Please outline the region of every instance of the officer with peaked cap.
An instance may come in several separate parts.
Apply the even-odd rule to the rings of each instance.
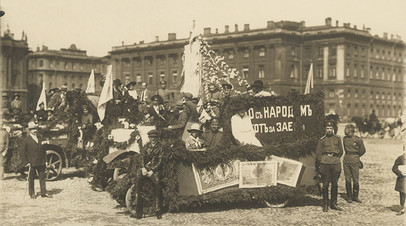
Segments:
[[[323,183],[323,212],[327,212],[329,208],[329,185],[331,182],[331,197],[330,208],[341,211],[344,210],[337,205],[338,185],[338,180],[340,176],[341,170],[341,165],[340,158],[343,154],[343,149],[340,136],[334,134],[333,123],[334,122],[328,121],[325,126],[326,128],[326,133],[319,141],[316,150],[316,168],[320,173],[322,177]]]
[[[365,154],[366,150],[364,145],[362,139],[354,134],[355,130],[354,125],[350,124],[347,124],[344,131],[346,136],[343,138],[343,142],[345,153],[343,164],[346,186],[347,198],[347,202],[351,203],[353,201],[360,203],[362,203],[358,196],[359,194],[359,171],[362,167],[362,162],[360,161],[360,157]]]

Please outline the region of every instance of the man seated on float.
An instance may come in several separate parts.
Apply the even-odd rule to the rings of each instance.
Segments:
[[[135,177],[136,205],[136,214],[131,216],[141,220],[143,214],[143,210],[141,194],[142,189],[145,179],[149,178],[153,185],[153,189],[154,201],[153,205],[155,208],[156,216],[158,219],[162,219],[161,204],[161,188],[162,166],[162,160],[164,153],[162,144],[159,140],[159,132],[156,130],[152,130],[148,132],[148,137],[150,141],[141,149],[140,154],[140,165],[136,173]]]
[[[254,84],[251,84],[252,90],[255,97],[263,97],[270,96],[274,96],[276,95],[273,91],[272,93],[265,90],[264,89],[263,81],[261,80],[258,80],[254,81]]]
[[[185,140],[186,149],[190,151],[206,151],[206,148],[203,148],[204,142],[204,141],[201,137],[201,136],[203,132],[200,127],[202,127],[197,123],[193,124],[192,124],[191,128],[187,130],[191,135]]]
[[[169,126],[168,125],[168,121],[166,118],[166,111],[163,105],[163,99],[159,95],[155,95],[151,97],[152,102],[151,106],[147,108],[147,120],[150,120],[152,124],[156,126],[157,130],[158,129]]]
[[[34,117],[40,124],[47,121],[48,115],[46,111],[44,106],[44,102],[41,102],[39,105],[39,110],[35,112]]]
[[[187,123],[189,119],[189,117],[188,113],[184,110],[185,107],[183,102],[178,102],[176,105],[176,107],[178,111],[178,117],[176,123],[173,125],[171,125],[167,128],[171,130],[178,134],[178,137],[182,136],[182,134]]]
[[[197,111],[197,105],[195,102],[191,93],[184,93],[183,98],[183,102],[185,106],[185,110],[189,116],[189,120],[194,122],[198,122],[199,120],[199,114]]]
[[[207,103],[208,107],[212,109],[212,110],[216,116],[219,116],[220,111],[219,107],[223,104],[223,95],[213,83],[211,83],[208,85],[208,89],[209,93],[208,94],[205,102]]]
[[[218,129],[220,129],[219,118],[212,118],[210,121],[210,128],[203,133],[202,136],[202,137],[204,141],[204,145],[202,146],[207,147],[208,152],[209,151],[212,151],[218,149],[219,149],[219,147],[223,146],[223,139],[222,141],[223,136],[223,132]]]
[[[242,103],[238,103],[230,107],[234,110],[235,114],[232,116],[231,120],[231,124],[232,134],[239,145],[245,145],[247,144],[262,147],[262,145],[255,135],[255,132],[252,125],[251,119],[246,112],[246,106]]]

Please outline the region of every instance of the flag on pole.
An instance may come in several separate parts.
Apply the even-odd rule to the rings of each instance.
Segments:
[[[40,110],[39,104],[40,105],[42,103],[44,103],[44,109],[47,109],[46,93],[46,90],[45,83],[43,80],[42,84],[42,88],[39,99],[38,100],[36,108],[37,111]]]
[[[306,86],[304,93],[305,94],[309,94],[311,90],[312,88],[313,90],[313,63],[311,63],[308,75]]]
[[[87,85],[87,89],[86,89],[85,93],[91,94],[95,93],[95,84],[94,71],[92,68],[91,73],[89,77]]]
[[[104,85],[103,86],[99,100],[97,110],[100,120],[102,122],[105,116],[106,105],[109,100],[113,99],[113,95],[112,76],[112,65],[108,65],[107,70],[105,81]]]

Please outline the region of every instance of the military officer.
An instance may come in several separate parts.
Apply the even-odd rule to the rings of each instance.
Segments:
[[[338,185],[338,181],[341,171],[341,165],[340,158],[343,154],[343,149],[340,137],[334,134],[333,122],[328,121],[326,124],[326,134],[319,141],[316,150],[316,167],[319,171],[322,177],[323,183],[323,212],[327,212],[329,208],[329,201],[328,197],[329,193],[329,185],[331,182],[331,199],[330,208],[337,210],[342,211],[343,209],[337,205]]]
[[[366,150],[362,140],[360,137],[354,135],[355,127],[351,124],[347,124],[344,131],[346,136],[343,138],[343,142],[345,153],[343,162],[345,179],[346,185],[347,198],[347,202],[351,203],[353,201],[360,203],[362,201],[358,198],[359,190],[359,170],[362,165],[360,161],[360,157],[365,154]],[[353,181],[353,189],[352,187],[352,183]]]
[[[143,147],[140,152],[140,166],[136,173],[135,179],[136,197],[136,215],[130,217],[134,217],[138,219],[142,219],[142,210],[143,210],[141,194],[142,186],[145,179],[151,179],[153,186],[154,201],[155,206],[156,216],[158,219],[162,219],[161,204],[161,189],[162,163],[162,158],[164,153],[162,144],[159,140],[159,132],[156,130],[152,130],[147,133],[149,138],[150,142]]]

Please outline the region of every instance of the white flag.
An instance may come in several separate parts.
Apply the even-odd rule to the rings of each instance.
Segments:
[[[109,100],[113,99],[113,95],[112,76],[112,65],[108,65],[107,70],[107,72],[104,85],[103,86],[99,100],[97,110],[100,120],[102,122],[105,116],[106,104]]]
[[[45,83],[43,80],[42,87],[42,88],[40,96],[37,103],[36,109],[37,111],[40,110],[39,104],[40,105],[42,103],[44,103],[44,109],[47,109],[46,93],[46,90]]]
[[[310,66],[310,67],[307,80],[306,87],[304,93],[305,94],[309,94],[311,90],[312,88],[313,90],[313,62]]]
[[[89,94],[91,94],[95,93],[95,84],[94,71],[92,68],[91,73],[88,80],[87,88],[85,92]]]

